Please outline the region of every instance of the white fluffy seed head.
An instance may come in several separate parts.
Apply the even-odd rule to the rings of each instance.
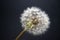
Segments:
[[[39,23],[35,26],[36,27],[26,31],[28,31],[28,32],[34,35],[38,35],[44,33],[47,29],[48,27],[49,29],[49,25],[50,23],[48,15],[43,11],[40,9],[36,7],[30,7],[32,8],[28,8],[25,10],[24,11],[21,16],[20,19],[21,19],[22,27],[25,28],[26,26],[26,21],[29,21],[32,15],[33,18],[34,14],[33,16],[34,13],[37,18]]]

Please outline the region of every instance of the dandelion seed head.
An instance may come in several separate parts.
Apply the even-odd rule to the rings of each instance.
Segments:
[[[25,28],[26,28],[26,22],[32,20],[30,19],[36,17],[38,20],[38,24],[36,25],[31,29],[27,30],[28,32],[34,35],[38,35],[44,33],[45,33],[45,30],[46,32],[49,27],[50,21],[48,15],[44,12],[46,11],[43,11],[39,8],[35,7],[31,7],[30,9],[29,7],[25,10],[24,11],[21,15],[20,20],[21,18],[22,27]]]

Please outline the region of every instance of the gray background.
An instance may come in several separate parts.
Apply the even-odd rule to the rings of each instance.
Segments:
[[[35,6],[40,8],[45,11],[48,15],[50,19],[51,22],[50,27],[46,33],[41,35],[35,36],[34,36],[31,34],[30,34],[27,32],[22,36],[20,40],[58,40],[59,38],[59,27],[60,29],[59,24],[59,14],[60,16],[59,11],[59,1],[57,0],[2,0],[1,5],[2,3],[2,8],[1,6],[2,12],[1,10],[2,14],[2,17],[1,15],[2,20],[0,21],[2,22],[1,25],[2,23],[1,30],[1,40],[15,40],[16,36],[23,30],[21,26],[20,19],[18,18],[22,15],[20,15],[23,11],[25,9],[28,7],[30,7]]]

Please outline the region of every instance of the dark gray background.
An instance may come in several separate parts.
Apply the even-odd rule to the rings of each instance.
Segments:
[[[57,0],[2,0],[2,15],[4,16],[1,16],[2,20],[2,21],[1,25],[2,23],[1,30],[1,40],[15,40],[16,36],[23,30],[21,26],[20,19],[18,18],[22,15],[20,15],[23,11],[25,9],[28,7],[30,7],[35,6],[40,8],[45,11],[48,15],[50,19],[51,22],[50,27],[46,33],[38,36],[34,36],[30,34],[27,32],[22,36],[20,40],[59,40],[59,27],[60,29],[59,22],[59,14],[60,16],[59,11],[59,1]]]

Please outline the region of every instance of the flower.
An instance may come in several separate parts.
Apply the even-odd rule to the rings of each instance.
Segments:
[[[25,10],[24,11],[21,15],[20,20],[21,18],[22,27],[29,30],[27,30],[27,31],[32,34],[34,35],[38,35],[44,33],[49,27],[50,21],[48,15],[44,12],[46,11],[43,11],[40,9],[36,7],[30,7],[32,8],[28,8]]]

